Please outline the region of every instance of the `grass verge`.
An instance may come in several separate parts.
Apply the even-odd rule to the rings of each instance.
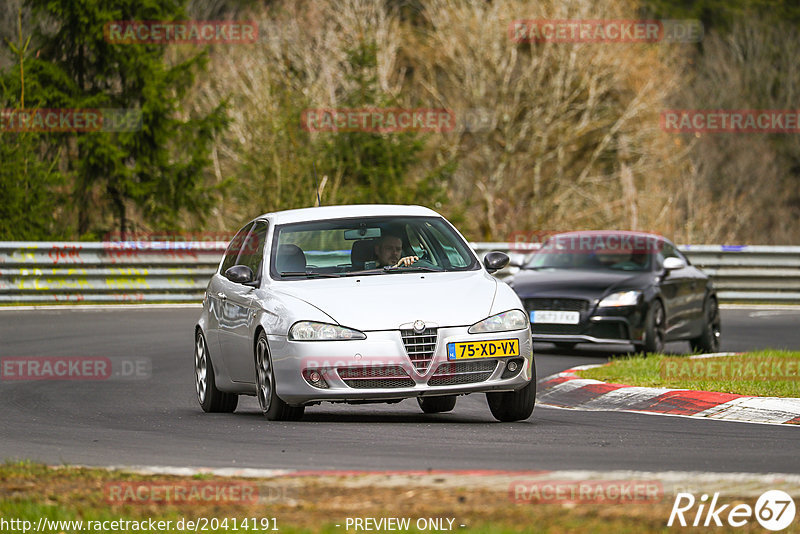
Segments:
[[[205,518],[207,528],[197,528],[201,532],[266,532],[303,533],[317,532],[346,534],[357,530],[346,528],[346,518],[369,518],[409,517],[412,527],[407,532],[419,532],[414,526],[418,518],[452,518],[454,523],[442,522],[451,531],[477,533],[533,532],[585,532],[604,533],[665,532],[673,498],[666,494],[656,501],[627,503],[515,502],[509,494],[510,483],[525,476],[509,474],[491,487],[470,484],[470,477],[450,479],[437,486],[437,479],[429,477],[426,484],[403,481],[392,483],[374,484],[355,475],[334,477],[287,476],[268,479],[210,477],[147,476],[100,469],[72,468],[52,468],[39,464],[24,462],[0,464],[0,520],[19,519],[37,525],[41,518],[64,521],[84,521],[83,529],[62,525],[48,532],[118,532],[124,529],[109,528],[86,530],[86,521],[145,520],[171,521],[172,527],[149,532],[178,532],[177,521]],[[217,485],[256,485],[259,490],[258,500],[243,502],[222,502],[215,498],[188,503],[154,499],[152,487],[158,487],[162,498],[170,493],[163,487],[180,487],[199,482]],[[259,528],[242,529],[241,519],[255,518]],[[213,526],[212,518],[228,521],[227,528]],[[124,502],[118,496],[128,494],[133,500]],[[127,484],[129,491],[113,493]],[[151,488],[146,494],[134,488]],[[753,504],[754,499],[745,498],[740,501]],[[233,528],[232,518],[238,519],[237,528]],[[267,528],[263,529],[263,518],[268,518]],[[438,529],[420,529],[430,533]],[[12,528],[3,531],[23,531]],[[386,531],[390,529],[360,531]]]
[[[720,392],[754,396],[785,397],[800,398],[800,352],[770,349],[728,356],[695,358],[684,356],[672,356],[656,354],[615,357],[605,366],[579,371],[578,375],[582,378],[592,379],[635,386],[658,387]]]

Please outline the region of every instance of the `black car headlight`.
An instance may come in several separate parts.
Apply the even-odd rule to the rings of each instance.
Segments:
[[[634,306],[638,304],[641,291],[633,290],[616,292],[609,295],[602,299],[598,305],[598,307],[611,307]]]

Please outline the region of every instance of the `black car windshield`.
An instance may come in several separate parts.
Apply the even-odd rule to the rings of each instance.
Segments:
[[[639,271],[650,271],[662,242],[649,236],[632,236],[612,234],[614,235],[595,235],[555,236],[544,243],[541,249],[535,253],[524,267],[528,269],[571,269],[594,270]]]
[[[435,272],[477,270],[479,263],[469,247],[444,219],[435,217],[369,217],[361,218],[328,220],[278,225],[275,229],[271,251],[270,272],[273,279],[292,280],[336,276],[381,275],[414,272]]]

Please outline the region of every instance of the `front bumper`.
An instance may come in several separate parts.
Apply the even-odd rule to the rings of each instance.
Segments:
[[[602,308],[590,307],[586,310],[580,311],[580,321],[576,324],[531,324],[533,341],[551,342],[613,344],[642,342],[644,335],[644,320],[646,312],[643,306],[625,306],[617,308]]]
[[[285,336],[268,336],[278,396],[291,405],[305,405],[324,401],[343,402],[384,401],[425,396],[452,395],[492,391],[509,391],[523,388],[533,377],[533,355],[530,329],[508,332],[485,334],[469,334],[466,327],[437,328],[434,350],[427,362],[411,361],[399,330],[366,332],[366,340],[310,342],[289,341]],[[490,357],[451,361],[447,357],[448,343],[470,341],[506,340],[516,339],[519,343],[519,356]],[[303,371],[317,371],[328,387],[322,388],[312,385],[303,375]],[[511,359],[517,363],[517,369],[512,373],[506,365]]]

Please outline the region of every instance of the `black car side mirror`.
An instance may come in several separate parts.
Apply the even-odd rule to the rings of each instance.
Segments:
[[[252,282],[254,277],[252,270],[248,266],[242,265],[236,265],[227,269],[224,274],[225,277],[232,282],[242,284],[248,284]]]
[[[492,273],[501,269],[507,266],[510,260],[509,256],[502,252],[496,251],[491,251],[484,256],[484,265],[488,272]]]

